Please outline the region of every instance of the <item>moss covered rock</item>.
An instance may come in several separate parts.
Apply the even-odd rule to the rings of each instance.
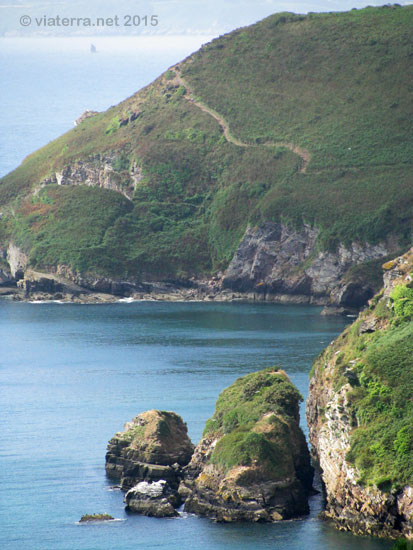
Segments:
[[[219,521],[273,521],[297,516],[308,512],[307,496],[311,488],[313,473],[304,436],[299,426],[299,403],[301,397],[284,372],[270,368],[241,378],[219,395],[214,416],[207,422],[201,442],[196,448],[192,460],[185,470],[185,478],[180,487],[180,494],[186,500],[185,509],[190,512],[213,518]]]

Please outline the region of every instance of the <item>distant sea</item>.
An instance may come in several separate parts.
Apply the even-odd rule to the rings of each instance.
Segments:
[[[101,111],[125,99],[152,81],[170,66],[190,54],[212,38],[208,36],[148,37],[66,38],[0,38],[0,177],[17,167],[26,156],[73,127],[74,121],[87,109]],[[98,52],[92,54],[89,47],[93,42]]]
[[[339,532],[316,518],[323,505],[321,494],[311,498],[311,515],[305,519],[268,525],[233,524],[223,525],[183,513],[179,519],[158,519],[126,514],[120,493],[105,476],[104,463],[107,442],[132,416],[151,408],[173,410],[184,416],[193,442],[199,441],[205,421],[211,416],[218,394],[239,376],[277,363],[286,370],[305,398],[308,391],[308,375],[314,357],[345,327],[346,319],[320,316],[320,308],[309,306],[286,306],[270,304],[156,303],[121,303],[104,305],[44,304],[17,303],[0,299],[0,548],[6,550],[354,550],[382,550],[390,548],[391,543]],[[0,39],[0,113],[0,174],[4,175],[17,166],[26,155],[73,127],[73,121],[86,109],[102,110],[130,95],[206,42],[209,37],[158,38],[71,39]],[[77,525],[82,514],[108,512],[121,521],[96,525]],[[90,41],[96,45],[97,53],[90,54]],[[301,424],[306,432],[303,404]]]

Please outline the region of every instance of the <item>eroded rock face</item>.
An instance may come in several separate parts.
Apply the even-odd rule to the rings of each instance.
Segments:
[[[113,479],[119,480],[123,490],[128,490],[136,486],[141,481],[152,482],[165,481],[168,490],[176,491],[182,474],[182,467],[188,464],[191,458],[194,448],[187,434],[187,428],[180,416],[172,412],[151,410],[140,414],[131,421],[125,424],[124,431],[118,433],[109,441],[106,459],[106,471],[108,476]]]
[[[345,280],[344,276],[350,267],[385,256],[390,252],[385,244],[374,245],[354,243],[348,248],[340,244],[336,252],[316,251],[316,244],[318,230],[306,225],[301,230],[293,229],[281,223],[267,222],[257,228],[248,228],[226,272],[223,282],[223,287],[245,291],[254,291],[257,295],[264,294],[270,299],[275,295],[286,302],[288,296],[308,302],[358,308],[365,304],[373,295],[375,290],[368,281],[359,281]]]
[[[226,272],[223,283],[225,287],[246,291],[253,289],[260,293],[292,293],[305,295],[310,293],[310,281],[304,273],[292,275],[292,269],[301,265],[308,257],[314,249],[318,231],[306,226],[301,233],[279,223],[267,222],[260,227],[256,228],[249,227],[234,256]],[[285,278],[289,274],[289,281]]]
[[[10,272],[12,277],[16,280],[23,278],[28,262],[28,255],[19,248],[12,242],[10,242],[7,251],[7,261],[10,267]]]
[[[413,248],[409,253],[384,265],[384,287],[380,294],[372,301],[371,308],[361,314],[355,324],[329,346],[315,362],[315,370],[310,382],[309,398],[307,402],[307,419],[309,427],[309,435],[315,457],[319,462],[326,493],[326,509],[323,515],[332,521],[337,528],[350,531],[360,535],[370,535],[391,538],[413,538],[413,489],[412,484],[388,486],[391,480],[379,484],[363,482],[363,472],[349,459],[352,439],[359,426],[364,430],[357,403],[357,391],[367,391],[371,373],[364,365],[363,350],[368,348],[370,340],[374,343],[381,334],[387,334],[392,328],[391,321],[394,307],[390,296],[396,285],[410,285],[412,280]],[[411,368],[411,362],[405,356],[402,360],[405,369]],[[408,320],[403,324],[399,319],[394,326],[407,328]],[[371,378],[378,385],[381,378]],[[386,340],[381,340],[381,346],[386,346]],[[394,445],[390,444],[390,450],[394,452]],[[351,360],[352,353],[357,353]]]
[[[197,446],[190,463],[184,470],[184,478],[178,492],[185,501],[185,510],[203,516],[226,522],[237,521],[273,521],[295,517],[308,513],[307,495],[311,489],[313,473],[304,436],[298,424],[299,420],[298,405],[300,395],[283,372],[269,369],[242,377],[220,395],[214,415],[207,423],[203,438]]]
[[[85,160],[74,161],[52,176],[42,182],[42,186],[49,184],[68,185],[85,185],[95,187],[100,187],[113,190],[121,193],[129,199],[131,199],[137,185],[143,176],[141,169],[136,163],[132,163],[126,170],[115,169],[118,158],[115,154],[111,155],[108,154]]]
[[[154,517],[174,517],[178,515],[175,507],[177,504],[177,498],[165,480],[149,482],[144,481],[140,482],[127,492],[125,497],[126,509],[144,515]]]

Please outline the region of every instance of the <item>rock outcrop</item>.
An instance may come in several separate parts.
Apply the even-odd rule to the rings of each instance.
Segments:
[[[11,273],[11,269],[7,260],[7,250],[0,247],[0,286],[8,285],[14,282],[14,278]]]
[[[176,506],[179,502],[177,491],[182,475],[182,468],[187,465],[191,458],[194,448],[187,434],[187,428],[180,416],[172,412],[152,410],[140,414],[131,421],[125,424],[124,431],[118,433],[109,441],[106,459],[106,472],[109,478],[120,480],[121,488],[125,491],[133,490],[127,493],[126,500],[129,509],[150,515],[173,515],[170,510],[173,501]],[[146,481],[146,486],[140,483]]]
[[[176,492],[174,492],[165,480],[149,482],[145,481],[140,482],[127,492],[125,497],[126,509],[144,515],[154,517],[176,517],[178,514],[175,507],[181,502],[177,499]]]
[[[91,110],[85,110],[75,121],[75,126],[77,126],[87,119],[99,114],[97,111]]]
[[[104,514],[99,513],[97,514],[87,514],[83,515],[79,521],[79,523],[92,523],[109,521],[113,521],[115,518],[112,516],[108,514],[104,513]]]
[[[223,283],[224,288],[264,295],[267,300],[276,299],[282,301],[315,303],[358,308],[365,304],[377,289],[367,280],[363,281],[347,280],[345,276],[351,267],[373,260],[381,258],[389,254],[389,245],[382,244],[374,245],[354,243],[349,247],[340,244],[335,252],[318,251],[316,245],[318,230],[305,224],[301,230],[288,227],[282,223],[266,222],[261,226],[248,228],[224,276]]]
[[[10,272],[13,279],[18,280],[24,277],[24,275],[28,262],[28,255],[24,252],[12,242],[10,242],[7,251],[7,261],[10,267]]]
[[[221,393],[213,416],[207,423],[202,439],[196,448],[190,464],[184,469],[184,479],[180,486],[179,493],[185,501],[185,510],[223,522],[240,521],[273,521],[299,516],[308,513],[307,497],[311,489],[313,473],[304,436],[298,424],[299,420],[298,404],[300,396],[284,372],[270,369],[244,376]]]
[[[410,252],[384,265],[384,288],[371,302],[369,308],[361,314],[355,323],[333,342],[315,362],[307,407],[307,416],[310,438],[315,458],[319,461],[326,494],[326,508],[324,515],[340,529],[349,530],[357,534],[396,538],[400,537],[413,538],[413,471],[411,460],[413,453],[413,436],[411,424],[412,407],[413,349],[413,295],[412,280],[413,248]]]
[[[65,166],[60,170],[42,182],[41,187],[49,184],[68,185],[85,185],[95,187],[100,187],[119,192],[129,199],[131,199],[137,185],[143,177],[140,167],[134,162],[130,164],[115,154],[108,154],[92,157],[88,160],[83,160],[75,161]]]

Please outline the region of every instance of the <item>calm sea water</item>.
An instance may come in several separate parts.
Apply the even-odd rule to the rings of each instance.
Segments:
[[[344,326],[344,319],[322,318],[317,307],[226,304],[176,304],[144,303],[105,305],[22,304],[4,301],[0,302],[0,548],[7,550],[255,550],[268,549],[313,550],[388,549],[388,543],[337,532],[316,518],[323,505],[320,496],[312,498],[312,514],[304,520],[272,525],[220,525],[191,516],[166,521],[125,514],[121,493],[113,490],[103,471],[106,445],[111,436],[139,412],[152,408],[174,410],[185,418],[193,441],[198,442],[206,419],[212,414],[218,393],[242,374],[279,363],[306,397],[309,372],[312,360]],[[0,176],[16,167],[26,155],[72,127],[73,121],[86,109],[102,110],[132,94],[174,63],[198,48],[208,37],[162,38],[139,38],[93,39],[99,53],[90,55],[88,39],[0,39],[0,108]],[[123,521],[96,525],[76,525],[83,513],[107,512]]]
[[[1,512],[0,547],[12,550],[147,550],[152,549],[177,550],[251,550],[269,549],[310,550],[349,549],[375,550],[389,548],[388,543],[338,532],[315,517],[322,507],[321,496],[312,498],[312,514],[304,520],[271,525],[221,525],[192,516],[175,519],[157,519],[125,514],[121,495],[105,477],[104,460],[107,441],[125,422],[144,410],[158,408],[177,411],[186,420],[193,442],[199,440],[206,419],[212,414],[217,395],[239,376],[277,363],[286,370],[303,395],[307,396],[308,374],[312,360],[344,327],[344,319],[322,317],[316,307],[262,304],[160,303],[142,303],[99,305],[30,304],[0,301],[0,372],[2,424],[0,439],[0,462]],[[76,525],[83,513],[107,512],[124,521],[95,525]]]

